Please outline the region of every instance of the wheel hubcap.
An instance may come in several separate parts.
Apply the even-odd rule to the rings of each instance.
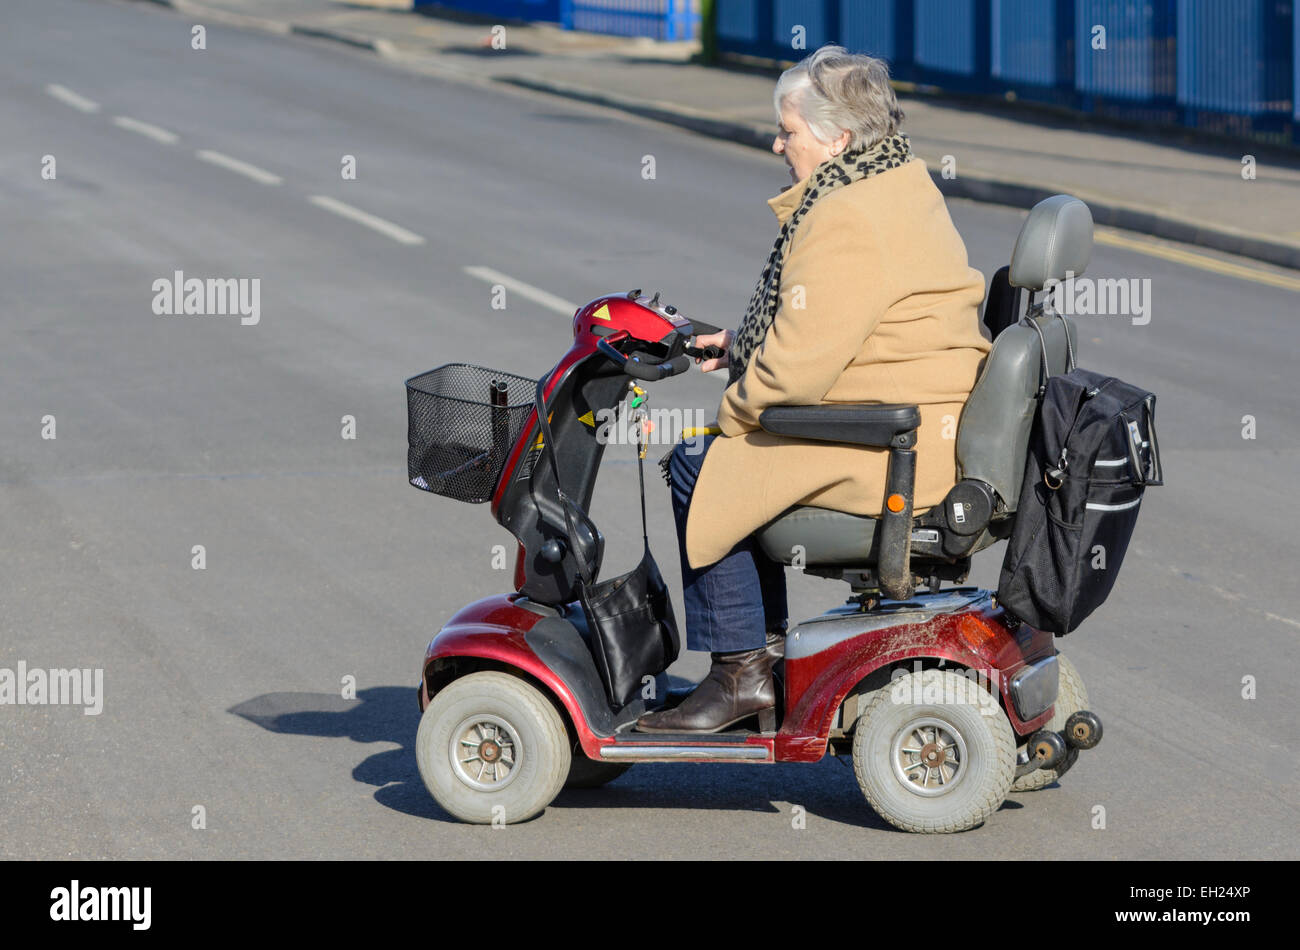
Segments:
[[[925,717],[911,722],[898,732],[892,746],[891,759],[896,777],[910,791],[921,796],[932,797],[946,794],[959,784],[966,774],[967,750],[963,737],[951,724],[937,718]]]
[[[514,727],[500,716],[481,714],[466,719],[453,731],[449,749],[449,756],[453,771],[459,780],[471,788],[481,791],[497,791],[508,785],[518,773],[523,758]]]

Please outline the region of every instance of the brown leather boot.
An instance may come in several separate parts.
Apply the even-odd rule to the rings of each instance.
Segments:
[[[786,633],[784,630],[769,630],[766,635],[766,650],[772,655],[774,665],[784,660]]]
[[[755,714],[759,714],[760,730],[774,731],[776,700],[771,671],[774,657],[766,645],[758,649],[733,653],[713,653],[710,674],[676,707],[642,715],[637,721],[636,728],[639,732],[662,733],[690,732],[713,733],[720,732]]]
[[[777,700],[780,709],[783,699],[783,687],[785,671],[785,652],[786,632],[782,630],[767,632],[766,648],[772,659],[772,669],[775,687],[778,693]]]
[[[766,648],[773,661],[772,671],[775,677],[783,677],[784,663],[784,653],[786,633],[782,630],[769,630],[766,634]],[[664,703],[660,711],[677,707],[690,696],[700,684],[694,684],[683,687],[673,687],[667,690]],[[778,695],[778,706],[780,698]]]

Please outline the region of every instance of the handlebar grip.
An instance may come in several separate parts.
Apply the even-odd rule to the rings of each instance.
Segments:
[[[689,368],[690,362],[687,356],[683,355],[671,361],[660,363],[642,363],[634,357],[629,357],[623,365],[624,372],[631,377],[647,381],[657,381],[685,371]]]
[[[685,353],[690,356],[701,359],[717,359],[725,355],[726,350],[721,347],[714,345],[710,345],[702,348],[694,347],[685,347]]]
[[[680,355],[673,360],[659,365],[662,372],[661,379],[687,371],[690,366],[690,359],[685,355]]]

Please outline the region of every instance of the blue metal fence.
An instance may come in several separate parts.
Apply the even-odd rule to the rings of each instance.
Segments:
[[[647,36],[664,40],[694,39],[699,35],[699,10],[693,0],[561,0],[562,13],[561,20],[567,28],[620,35]]]
[[[1286,21],[1293,5],[1238,3],[1225,5],[1207,0],[1178,0],[1177,101],[1187,111],[1192,124],[1223,124],[1222,115],[1240,115],[1256,126],[1278,128],[1294,114],[1292,63],[1287,55],[1288,47],[1294,49],[1295,38]],[[1220,54],[1223,47],[1239,51],[1231,60]]]
[[[962,92],[1005,94],[1063,104],[1085,111],[1300,141],[1300,16],[1295,15],[1300,0],[716,0],[719,51],[795,61],[826,42],[834,42],[887,59],[895,78]],[[793,42],[802,32],[803,46]]]
[[[896,0],[841,0],[840,15],[841,42],[847,47],[870,52],[874,55],[893,62],[900,60],[911,62],[913,39],[911,32],[912,22],[910,17],[899,15]],[[720,12],[733,4],[721,3],[718,8]]]
[[[989,0],[915,0],[913,61],[918,75],[937,74],[966,77],[968,84],[977,85],[988,75],[987,15]]]
[[[1075,84],[1080,93],[1160,104],[1170,103],[1175,91],[1174,32],[1175,0],[1077,0],[1075,30],[1076,51]]]
[[[441,6],[491,17],[552,22],[560,22],[562,0],[415,0],[415,6]]]
[[[1073,85],[1074,52],[1073,21],[1069,4],[1058,0],[992,0],[990,15],[990,73],[994,80],[1031,87],[1037,95],[1064,85]]]
[[[754,49],[760,44],[760,37],[766,35],[766,30],[761,26],[759,5],[755,3],[732,3],[717,5],[715,27],[718,38],[731,49]]]
[[[684,40],[698,38],[700,29],[699,0],[415,0],[416,6],[436,5],[492,17],[556,22],[566,28],[619,35],[647,36],[663,40]]]
[[[824,3],[820,0],[774,0],[774,12],[778,23],[786,24],[786,36],[790,42],[801,41],[803,49],[812,50],[829,42],[828,21],[836,12],[832,5]],[[800,38],[795,30],[804,30],[804,35]]]

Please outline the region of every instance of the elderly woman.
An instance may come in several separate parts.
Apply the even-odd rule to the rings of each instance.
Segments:
[[[681,555],[689,649],[712,652],[710,675],[680,705],[640,717],[638,730],[652,732],[718,732],[758,714],[761,726],[770,728],[775,702],[771,665],[782,655],[786,615],[784,567],[763,554],[752,534],[793,505],[808,505],[866,515],[880,514],[886,477],[887,450],[792,439],[762,432],[758,418],[768,406],[872,402],[918,404],[921,416],[916,445],[915,514],[939,503],[956,482],[955,426],[990,346],[977,326],[984,278],[968,265],[966,249],[923,162],[914,159],[898,127],[902,117],[882,61],[828,45],[781,75],[773,97],[781,126],[772,150],[785,158],[794,184],[768,202],[782,226],[738,331],[698,337],[697,345],[719,344],[727,355],[700,365],[705,372],[726,368],[730,375],[715,422],[722,434],[681,443],[668,465]]]

